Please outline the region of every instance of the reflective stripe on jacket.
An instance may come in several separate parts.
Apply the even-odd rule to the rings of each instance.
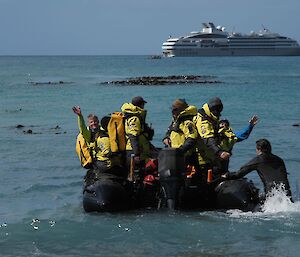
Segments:
[[[177,118],[173,121],[168,130],[169,136],[171,143],[171,147],[175,148],[179,148],[183,146],[187,139],[191,138],[192,139],[196,140],[198,136],[197,130],[195,125],[193,121],[193,116],[195,116],[197,112],[197,110],[195,106],[188,106],[185,110],[180,113]]]
[[[109,157],[110,153],[110,145],[109,138],[105,131],[99,127],[99,131],[97,132],[92,132],[86,127],[83,116],[82,115],[78,116],[78,124],[80,132],[83,136],[90,150],[93,160],[104,161],[109,169],[112,166],[111,161]]]
[[[150,144],[145,133],[145,126],[146,126],[145,122],[147,111],[141,108],[130,103],[126,103],[122,105],[121,109],[125,116],[125,132],[127,140],[126,149],[130,151],[132,150],[135,154],[140,156],[142,160],[148,159],[150,155]]]

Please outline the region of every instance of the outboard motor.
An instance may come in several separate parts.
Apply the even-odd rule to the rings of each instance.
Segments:
[[[252,181],[249,181],[245,178],[241,179],[235,180],[229,180],[221,182],[215,189],[216,195],[216,207],[219,209],[239,209],[243,211],[252,211],[256,207],[259,202],[259,190],[254,185]]]
[[[85,186],[83,194],[83,207],[86,212],[91,212],[95,211],[100,212],[110,212],[126,210],[130,209],[130,195],[126,189],[126,187],[119,182],[112,179],[101,179],[90,185]]]
[[[158,158],[158,169],[160,180],[160,182],[164,192],[166,200],[166,203],[169,209],[173,210],[177,207],[179,199],[179,193],[180,189],[183,185],[183,177],[185,170],[185,164],[184,157],[183,153],[179,150],[174,148],[165,148],[160,151]]]

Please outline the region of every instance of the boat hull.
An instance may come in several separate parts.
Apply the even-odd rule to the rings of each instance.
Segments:
[[[182,49],[170,49],[162,51],[165,57],[188,57],[211,56],[300,56],[300,47],[290,48],[269,48],[271,49],[264,48],[258,49],[260,48],[251,49],[253,48],[235,48],[223,47],[225,48],[219,47],[221,48],[204,48],[186,49],[188,48]]]
[[[122,211],[130,209],[131,205],[131,199],[129,191],[126,187],[120,183],[116,181],[109,179],[105,179],[103,180],[99,180],[92,184],[84,187],[83,198],[83,207],[86,212],[111,212]]]
[[[216,203],[215,201],[216,208],[228,210],[229,209],[239,209],[243,211],[251,211],[255,210],[259,203],[259,191],[252,182],[244,178],[245,179],[232,180],[224,181],[217,185],[215,189],[216,199]]]
[[[221,210],[232,209],[239,209],[244,211],[253,210],[259,202],[258,194],[259,190],[255,187],[251,181],[244,179],[225,181],[218,175],[211,181],[207,181],[208,174],[207,170],[202,170],[191,175],[187,175],[185,165],[183,153],[177,149],[171,148],[161,149],[158,157],[160,184],[162,188],[163,195],[161,195],[162,201],[166,207],[172,210],[177,209]]]
[[[199,182],[197,179],[192,181],[172,177],[161,179],[159,184],[152,186],[146,186],[140,185],[138,188],[134,188],[136,185],[127,182],[123,183],[114,180],[108,179],[99,180],[92,184],[84,187],[83,198],[83,207],[86,212],[119,212],[134,209],[146,208],[159,209],[167,208],[171,210],[177,209],[182,210],[218,210],[239,209],[243,211],[254,211],[259,202],[258,197],[258,190],[251,181],[244,179],[226,181],[209,184]]]
[[[87,172],[83,194],[83,207],[86,212],[113,212],[141,208],[149,208],[158,209],[167,208],[172,210],[176,209],[187,210],[191,209],[206,210],[220,210],[228,209],[253,210],[258,203],[258,189],[254,186],[252,182],[245,179],[223,181],[219,174],[211,181],[207,182],[208,170],[202,170],[189,175],[186,168],[184,155],[179,149],[171,148],[165,148],[160,151],[158,155],[158,176],[148,175],[144,176],[142,172],[137,173],[132,181],[111,174],[101,173],[94,177],[93,174],[97,174],[98,170],[90,170]]]
[[[244,211],[252,211],[256,210],[259,203],[259,190],[253,185],[252,181],[245,179],[231,180],[209,184],[203,183],[187,183],[187,181],[183,181],[181,182],[173,178],[160,182],[165,193],[164,206],[172,210],[176,209],[185,210],[191,210],[195,209],[200,210],[221,210],[238,209]]]

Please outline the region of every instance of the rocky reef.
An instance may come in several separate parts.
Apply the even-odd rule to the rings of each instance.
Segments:
[[[101,82],[101,84],[125,85],[144,85],[148,86],[157,85],[170,85],[177,84],[175,85],[196,84],[202,84],[223,83],[220,81],[216,80],[214,76],[210,76],[190,75],[173,75],[171,76],[147,76],[125,79],[127,80],[120,80],[104,82]]]

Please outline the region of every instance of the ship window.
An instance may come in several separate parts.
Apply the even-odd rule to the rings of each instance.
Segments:
[[[189,37],[190,38],[224,38],[228,37],[226,35],[212,34],[201,34],[197,35]]]

